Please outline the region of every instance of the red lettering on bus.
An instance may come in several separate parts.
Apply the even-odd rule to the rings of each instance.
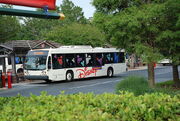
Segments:
[[[92,74],[95,74],[96,77],[97,68],[93,68],[89,70],[88,69],[86,66],[84,69],[79,69],[75,70],[80,72],[78,78],[86,78],[84,77],[88,76]]]

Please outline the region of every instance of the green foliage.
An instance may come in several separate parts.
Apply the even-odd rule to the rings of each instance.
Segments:
[[[84,12],[83,14],[82,8],[79,7],[74,5],[71,1],[67,0],[63,0],[62,4],[61,4],[59,8],[57,5],[57,8],[56,12],[60,13],[64,13],[65,15],[65,20],[62,21],[58,20],[39,19],[37,18],[23,18],[22,20],[23,22],[21,32],[19,36],[20,39],[35,40],[41,39],[41,40],[45,39],[46,34],[51,31],[54,31],[54,28],[61,28],[65,25],[71,24],[75,22],[78,23],[87,23],[87,19],[84,16]],[[39,11],[39,9],[36,10]]]
[[[162,53],[167,53],[163,55],[168,58],[171,54],[173,58],[172,61],[176,60],[176,63],[178,63],[180,59],[179,52],[179,29],[177,29],[178,23],[179,21],[176,22],[177,19],[179,19],[177,15],[179,15],[179,1],[177,0],[126,0],[128,1],[120,0],[94,0],[93,3],[97,10],[97,12],[94,17],[94,21],[95,25],[100,24],[102,25],[98,25],[106,34],[107,38],[111,44],[120,48],[124,48],[128,53],[135,53],[137,56],[142,58],[144,62],[148,62],[148,75],[149,83],[152,87],[154,84],[154,71],[152,67],[152,63],[159,61],[162,57]],[[161,37],[166,37],[164,32],[170,29],[175,30],[171,36],[172,38],[169,39],[169,35],[165,42]],[[108,16],[106,17],[103,19],[104,16]],[[111,18],[112,19],[106,19]],[[172,28],[177,28],[175,29]]]
[[[175,83],[171,80],[168,81],[156,83],[156,86],[159,87],[166,85],[169,86],[171,86]]]
[[[134,6],[139,7],[142,5],[152,3],[162,3],[168,0],[93,0],[92,4],[96,7],[97,11],[97,12],[101,12],[107,14],[115,14],[120,12],[127,8],[132,7]]]
[[[10,40],[15,40],[17,38],[18,34],[19,30],[20,32],[20,28],[19,19],[18,21],[17,17],[13,17],[9,16],[0,15],[0,43]]]
[[[24,18],[22,19],[23,23],[21,24],[22,30],[21,28],[21,33],[19,35],[19,39],[24,40],[35,40],[42,39],[42,40],[44,39],[44,35],[54,27],[58,22],[59,24],[61,23],[57,20],[48,20],[44,19],[32,18]]]
[[[113,44],[121,48],[125,48],[127,52],[131,53],[135,53],[139,56],[145,61],[149,63],[150,62],[156,62],[162,58],[161,54],[167,58],[170,58],[177,63],[179,63],[180,57],[179,51],[180,45],[179,36],[180,38],[179,25],[180,1],[178,0],[127,0],[112,0],[114,1],[108,0],[93,0],[92,4],[96,7],[97,11],[94,17],[94,24],[101,28],[106,34],[107,38]]]
[[[65,45],[88,45],[97,46],[101,46],[106,43],[103,43],[104,37],[104,36],[100,31],[99,29],[91,25],[86,24],[82,24],[72,23],[74,24],[67,25],[63,27],[59,28],[59,27],[54,28],[51,32],[47,33],[46,38],[48,40],[52,40]]]
[[[41,121],[65,121],[63,120],[72,121],[114,121],[121,120],[125,121],[136,120],[144,120],[149,121],[156,120],[154,121],[167,120],[177,121],[180,119],[179,114],[180,97],[179,95],[172,97],[166,94],[157,93],[151,94],[144,94],[146,95],[136,97],[131,93],[125,92],[121,92],[121,95],[111,94],[107,94],[107,93],[99,95],[95,95],[91,93],[85,94],[80,93],[72,95],[67,95],[61,94],[57,96],[48,95],[44,92],[39,96],[32,95],[29,97],[24,97],[20,96],[7,98],[5,97],[0,97],[0,117],[1,121],[32,121],[36,120]]]
[[[172,96],[176,95],[180,93],[180,91],[176,90],[174,90],[171,88],[174,83],[171,81],[164,82],[158,83],[156,84],[155,88],[150,88],[148,85],[148,84],[147,80],[143,77],[133,76],[129,76],[131,77],[128,77],[121,81],[116,85],[116,93],[119,94],[120,94],[120,91],[127,91],[135,93],[133,94],[137,96],[139,95],[143,95],[147,93],[154,93],[158,92],[159,93],[163,93],[168,94]],[[164,85],[168,86],[165,89]]]
[[[64,13],[66,17],[64,21],[66,22],[64,23],[73,23],[71,22],[83,23],[83,24],[87,23],[87,20],[84,16],[84,12],[81,10],[83,9],[78,6],[75,6],[73,2],[69,0],[63,0],[61,5],[60,6],[60,12]]]
[[[162,21],[164,25],[163,26],[159,35],[157,38],[159,47],[161,54],[165,56],[165,58],[168,58],[172,60],[174,64],[178,65],[179,63],[180,65],[180,40],[179,42],[180,36],[180,28],[179,24],[180,20],[180,1],[178,0],[168,0],[165,4],[165,8],[164,13],[166,14],[162,15],[162,18],[165,18]]]
[[[128,77],[125,79],[119,82],[116,86],[116,92],[118,95],[120,91],[127,91],[132,92],[136,95],[142,95],[146,93],[152,92],[152,90],[153,89],[149,88],[147,80],[143,77],[131,76],[129,77]]]

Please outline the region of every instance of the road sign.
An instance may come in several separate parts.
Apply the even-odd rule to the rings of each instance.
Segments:
[[[55,4],[56,0],[0,0],[0,3],[8,4],[17,5],[25,6],[32,7],[41,8],[48,7],[48,9],[55,10]]]

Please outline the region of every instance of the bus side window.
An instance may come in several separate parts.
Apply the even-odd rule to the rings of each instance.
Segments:
[[[86,66],[88,67],[93,66],[93,54],[91,53],[87,54],[86,55]]]
[[[120,63],[124,63],[125,61],[125,59],[124,52],[120,52],[119,59],[120,57]]]
[[[113,53],[105,53],[104,56],[105,60],[104,58],[106,64],[114,63],[114,57]]]
[[[75,61],[74,54],[69,54],[65,55],[65,66],[66,68],[70,68],[75,67]]]
[[[63,60],[64,60],[63,55],[59,54],[53,54],[52,57],[52,63],[53,67],[52,65],[53,69],[59,69],[63,68],[64,63]]]
[[[98,53],[96,54],[95,55],[95,66],[102,66],[103,64],[103,58],[102,53]]]
[[[8,57],[8,65],[11,65],[11,57]]]
[[[85,65],[85,54],[76,54],[76,66],[79,67],[84,67]]]
[[[120,62],[119,53],[114,53],[114,63],[119,63]]]
[[[20,64],[21,62],[21,61],[20,57],[15,57],[15,64]]]
[[[48,69],[51,69],[51,57],[49,55],[48,60]]]

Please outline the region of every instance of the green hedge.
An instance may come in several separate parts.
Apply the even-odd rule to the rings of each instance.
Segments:
[[[134,76],[130,76],[120,81],[116,86],[116,93],[119,94],[119,91],[127,91],[132,92],[136,95],[139,96],[137,95],[142,95],[146,93],[150,93],[154,92],[154,89],[152,89],[148,86],[148,82],[147,79],[143,78],[145,77]]]
[[[163,120],[168,121],[166,120],[176,121],[180,120],[180,94],[172,97],[169,95],[160,93],[144,94],[146,95],[136,96],[132,93],[126,92],[121,92],[121,95],[111,94],[106,93],[99,95],[95,95],[91,93],[87,94],[81,94],[83,93],[78,94],[70,95],[61,94],[57,96],[47,95],[44,91],[40,96],[36,96],[32,95],[29,97],[24,97],[20,96],[14,97],[0,97],[0,120],[3,121],[119,121],[117,120],[125,121],[129,120],[130,121],[134,120],[142,121],[152,121],[154,120],[159,121]]]

